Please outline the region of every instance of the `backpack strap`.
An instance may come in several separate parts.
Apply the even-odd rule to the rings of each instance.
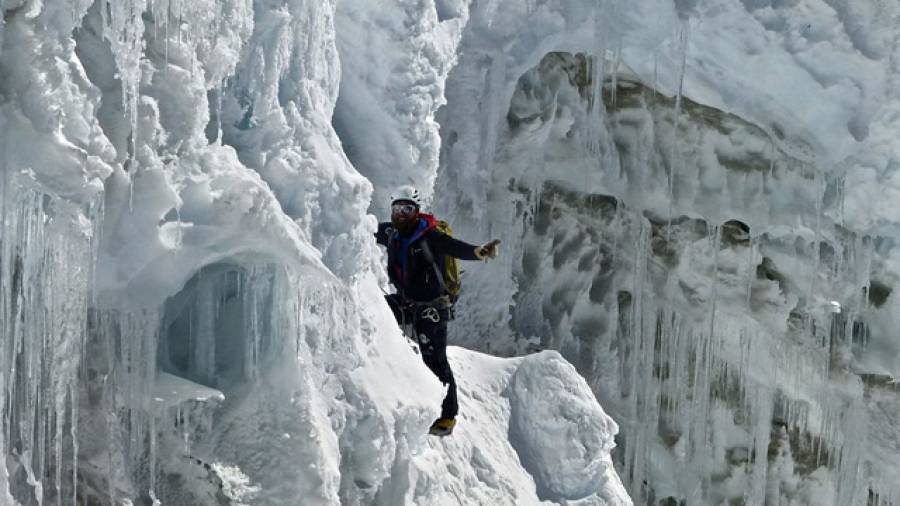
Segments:
[[[397,240],[396,235],[396,230],[392,226],[386,228],[386,233],[388,238],[387,245],[388,255],[394,254],[395,245]],[[400,295],[401,299],[405,299],[405,290],[397,286],[398,295]]]
[[[421,244],[423,253],[427,261],[431,264],[441,288],[445,294],[452,297],[452,295],[447,286],[442,273],[441,273],[429,246],[425,237],[422,237]]]

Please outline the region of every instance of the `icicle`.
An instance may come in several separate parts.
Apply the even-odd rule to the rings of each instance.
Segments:
[[[747,504],[764,504],[765,490],[768,466],[767,454],[771,433],[771,423],[773,411],[773,404],[771,395],[764,385],[755,385],[751,404],[753,421],[752,431],[753,439],[753,450],[752,470],[750,478],[749,488],[744,497]]]
[[[622,37],[620,34],[616,44],[612,71],[611,94],[611,106],[614,110],[616,108],[617,92],[619,69],[621,61]]]
[[[824,197],[824,188],[821,171],[817,168],[815,169],[813,189],[815,202],[815,216],[814,239],[812,251],[813,258],[808,297],[809,302],[808,306],[808,310],[813,310],[812,306],[815,302],[815,295],[817,292],[817,281],[820,262],[820,257],[821,225],[823,208],[822,201]]]
[[[630,490],[641,490],[649,450],[648,443],[654,436],[656,424],[644,418],[642,410],[649,394],[646,388],[652,387],[653,352],[652,347],[655,340],[655,323],[652,331],[645,327],[648,321],[656,321],[645,317],[645,312],[652,309],[644,307],[643,296],[649,246],[650,227],[646,226],[642,216],[635,214],[639,227],[633,270],[631,309],[628,319],[626,340],[631,343],[630,352],[626,357],[626,362],[621,370],[626,376],[625,383],[628,387],[627,408],[627,420],[629,439],[626,445],[625,470],[625,479]]]
[[[656,106],[656,101],[658,97],[659,81],[659,51],[654,49],[653,56],[653,72],[652,95],[653,105]]]
[[[176,12],[175,16],[177,20],[177,39],[179,44],[183,43],[183,37],[182,39],[183,32],[182,28],[183,22],[183,2],[186,0],[173,0],[176,4]]]
[[[610,264],[615,268],[617,257],[618,259],[619,237],[621,235],[622,225],[621,209],[624,205],[621,199],[616,199],[614,215],[612,222],[612,228],[615,232],[613,234],[613,244],[611,250]]]
[[[670,154],[668,189],[669,208],[666,241],[669,242],[671,235],[671,227],[674,210],[674,182],[680,167],[681,158],[678,146],[678,132],[680,117],[684,79],[686,68],[686,62],[689,43],[689,36],[690,20],[687,19],[682,22],[682,27],[679,37],[679,46],[680,66],[677,84],[677,90],[675,100],[675,106],[673,120],[673,130]]]
[[[226,81],[224,78],[221,82],[217,91],[217,104],[216,108],[217,128],[216,143],[221,145],[223,141],[222,116],[223,102],[223,97],[225,93],[226,85]]]
[[[722,230],[720,226],[715,226],[713,236],[713,259],[712,282],[710,299],[711,307],[710,313],[709,334],[711,340],[715,335],[715,328],[719,282],[718,281],[719,259],[722,236]]]
[[[185,457],[191,455],[190,434],[188,415],[184,410],[183,405],[179,404],[177,412],[178,413],[177,418],[180,425],[182,442],[183,444],[182,449],[182,453]]]
[[[95,255],[91,232],[78,226],[85,217],[78,206],[53,196],[42,193],[38,184],[28,175],[5,170],[3,178],[2,221],[0,225],[0,328],[6,338],[0,346],[0,395],[3,425],[1,446],[7,456],[14,455],[27,477],[28,489],[20,489],[21,484],[5,482],[0,497],[8,498],[7,492],[27,502],[43,504],[52,489],[61,502],[65,447],[63,429],[70,386],[76,382],[80,352],[93,278],[89,265]],[[4,458],[0,465],[0,472],[6,473]],[[46,490],[42,480],[48,479]]]
[[[130,123],[131,134],[129,158],[133,160],[136,153],[137,144],[139,88],[142,77],[141,64],[144,46],[143,36],[145,27],[142,16],[148,5],[146,0],[137,0],[119,1],[101,0],[102,35],[109,43],[118,71],[117,76],[120,80],[122,97],[121,106]]]
[[[78,468],[79,464],[78,457],[79,452],[78,433],[79,402],[80,398],[77,385],[70,385],[71,411],[71,424],[70,433],[73,447],[72,480],[73,488],[71,496],[72,498],[72,504],[78,504]]]
[[[587,113],[586,146],[590,153],[600,154],[600,133],[602,128],[603,110],[602,98],[607,42],[608,33],[606,14],[606,0],[601,0],[598,7],[593,10],[593,39],[595,50],[591,63],[591,69],[592,88]]]
[[[752,288],[756,278],[756,266],[754,250],[756,244],[752,236],[749,237],[748,252],[747,277],[748,279],[746,293],[746,310],[750,313],[752,310],[751,304],[752,294]]]
[[[861,475],[863,454],[868,435],[868,423],[865,416],[866,410],[861,399],[856,399],[839,414],[842,420],[840,429],[840,457],[837,468],[838,481],[837,486],[838,504],[857,504],[866,491],[866,487],[861,484]]]
[[[169,43],[170,39],[169,28],[171,17],[171,2],[168,0],[162,0],[164,3],[165,19],[166,17],[164,32],[165,41],[164,52],[164,60],[165,64],[164,69],[164,75],[168,76],[169,58]]]
[[[205,276],[198,282],[197,303],[197,310],[196,314],[197,320],[195,339],[192,343],[193,349],[192,353],[195,368],[193,372],[200,381],[212,386],[215,381],[215,363],[216,341],[215,316],[214,300],[218,298],[218,292],[227,278],[227,273]]]
[[[56,408],[54,439],[54,451],[55,455],[54,470],[54,485],[58,506],[62,506],[63,492],[62,488],[63,466],[63,428],[64,420],[65,406],[64,404]]]
[[[150,476],[148,493],[151,500],[151,506],[162,506],[156,495],[157,467],[158,463],[157,448],[158,444],[157,439],[157,428],[156,421],[161,414],[154,408],[149,419],[150,427],[150,437],[149,460],[148,464]]]
[[[610,100],[611,108],[616,108],[616,102],[618,79],[618,74],[621,61],[621,53],[623,36],[619,28],[622,24],[621,13],[621,0],[611,0],[611,5],[607,4],[605,9],[610,12],[607,16],[609,19],[606,30],[608,38],[615,40],[615,47],[613,57],[613,61],[611,81]]]

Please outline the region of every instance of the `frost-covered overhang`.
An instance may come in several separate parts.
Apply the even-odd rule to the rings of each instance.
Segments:
[[[898,13],[890,5],[859,2],[726,2],[716,1],[672,2],[659,0],[621,1],[608,0],[601,2],[567,2],[558,5],[550,2],[483,2],[474,7],[466,36],[472,39],[468,50],[476,50],[491,58],[502,58],[506,77],[501,102],[505,103],[515,79],[551,51],[606,53],[634,71],[642,81],[672,96],[680,89],[693,100],[740,116],[771,132],[794,156],[829,167],[858,152],[872,131],[888,127],[879,113],[892,93],[890,85],[897,72],[890,60]],[[795,139],[811,146],[811,150],[791,144]]]

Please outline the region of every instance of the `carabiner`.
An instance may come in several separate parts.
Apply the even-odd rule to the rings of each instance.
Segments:
[[[424,319],[426,319],[436,323],[440,322],[440,315],[437,309],[433,307],[427,307],[422,311],[421,316]]]

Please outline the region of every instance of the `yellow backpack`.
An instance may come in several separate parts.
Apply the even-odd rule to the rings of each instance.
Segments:
[[[461,290],[460,273],[459,267],[457,259],[449,256],[445,256],[444,271],[440,272],[439,268],[427,244],[423,240],[423,249],[427,259],[431,262],[433,267],[438,275],[438,279],[442,287],[450,298],[452,303],[458,299]],[[452,237],[452,229],[446,221],[437,219],[436,230],[447,235]]]
[[[445,267],[443,277],[447,291],[453,301],[457,300],[459,296],[461,288],[460,274],[459,265],[457,259],[449,256],[445,257]],[[452,229],[448,223],[443,220],[439,220],[436,227],[438,231],[452,237]]]

